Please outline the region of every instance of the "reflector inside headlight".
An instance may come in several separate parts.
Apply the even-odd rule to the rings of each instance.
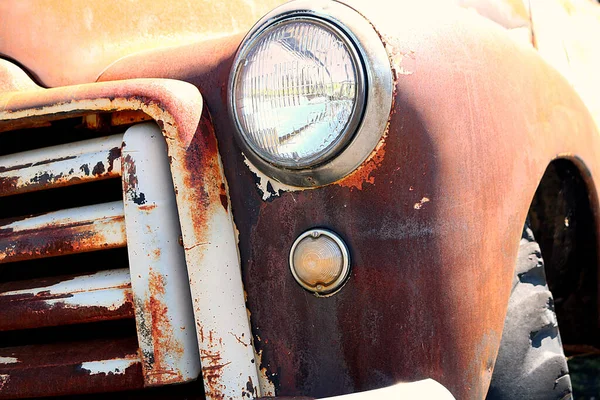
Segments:
[[[267,162],[281,167],[294,168],[304,168],[323,163],[337,154],[351,139],[360,121],[364,103],[364,71],[354,47],[345,34],[333,25],[312,17],[295,17],[278,22],[262,30],[242,47],[233,79],[232,93],[233,113],[243,138],[252,151]]]

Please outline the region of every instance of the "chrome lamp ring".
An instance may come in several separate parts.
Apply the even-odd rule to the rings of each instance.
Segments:
[[[387,52],[379,36],[371,24],[361,15],[350,7],[338,2],[323,2],[311,0],[298,0],[283,5],[275,9],[260,20],[245,37],[235,57],[228,85],[228,107],[229,115],[234,124],[237,141],[248,161],[269,177],[287,185],[299,187],[318,187],[337,181],[348,175],[364,162],[376,147],[385,131],[391,110],[393,86],[391,67]],[[238,71],[252,45],[267,32],[282,23],[290,23],[294,21],[308,21],[321,24],[344,40],[352,58],[356,73],[357,92],[352,116],[347,123],[337,142],[309,164],[301,166],[274,164],[261,157],[245,137],[240,123],[237,119],[235,107],[234,87]]]

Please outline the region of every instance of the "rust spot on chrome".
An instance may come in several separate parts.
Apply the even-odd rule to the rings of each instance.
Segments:
[[[154,203],[150,204],[144,204],[138,207],[138,209],[144,211],[149,212],[155,209],[158,206]]]
[[[205,385],[205,390],[207,395],[214,399],[225,399],[223,392],[226,388],[222,381],[222,372],[223,368],[232,362],[223,363],[221,355],[219,351],[211,352],[200,349],[202,369]]]
[[[9,177],[0,177],[0,195],[4,196],[14,191],[18,184],[19,178],[18,176],[13,176]]]

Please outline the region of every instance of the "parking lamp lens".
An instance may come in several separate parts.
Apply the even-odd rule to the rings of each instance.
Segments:
[[[277,22],[261,31],[241,49],[241,56],[233,80],[233,111],[243,138],[247,144],[259,157],[276,166],[291,168],[305,168],[322,163],[334,156],[350,141],[360,120],[364,100],[362,68],[355,49],[345,34],[331,24],[309,17],[297,17]]]

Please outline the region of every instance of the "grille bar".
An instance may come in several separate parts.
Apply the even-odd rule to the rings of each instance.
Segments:
[[[134,338],[115,340],[100,340],[25,346],[6,348],[0,348],[0,399],[8,399],[44,396],[52,396],[75,393],[90,393],[140,388],[144,386],[140,363],[137,353],[137,344]]]
[[[83,183],[96,180],[118,177],[121,171],[120,159],[123,134],[118,134],[107,137],[99,138],[29,151],[0,157],[0,197],[29,192],[45,189]]]
[[[123,173],[124,205],[127,227],[129,261],[131,272],[137,329],[144,376],[146,386],[153,386],[195,380],[200,372],[200,363],[189,283],[184,248],[179,242],[181,231],[165,141],[157,125],[152,122],[129,127],[124,137],[123,156]]]
[[[0,222],[0,264],[9,262],[90,251],[120,247],[126,246],[126,241],[123,202],[113,202],[58,211],[18,220],[13,219]]]
[[[80,323],[84,323],[129,318],[134,318],[133,309],[130,274],[128,269],[117,269],[119,270],[105,271],[86,275],[41,279],[0,284],[0,331],[26,329]]]

